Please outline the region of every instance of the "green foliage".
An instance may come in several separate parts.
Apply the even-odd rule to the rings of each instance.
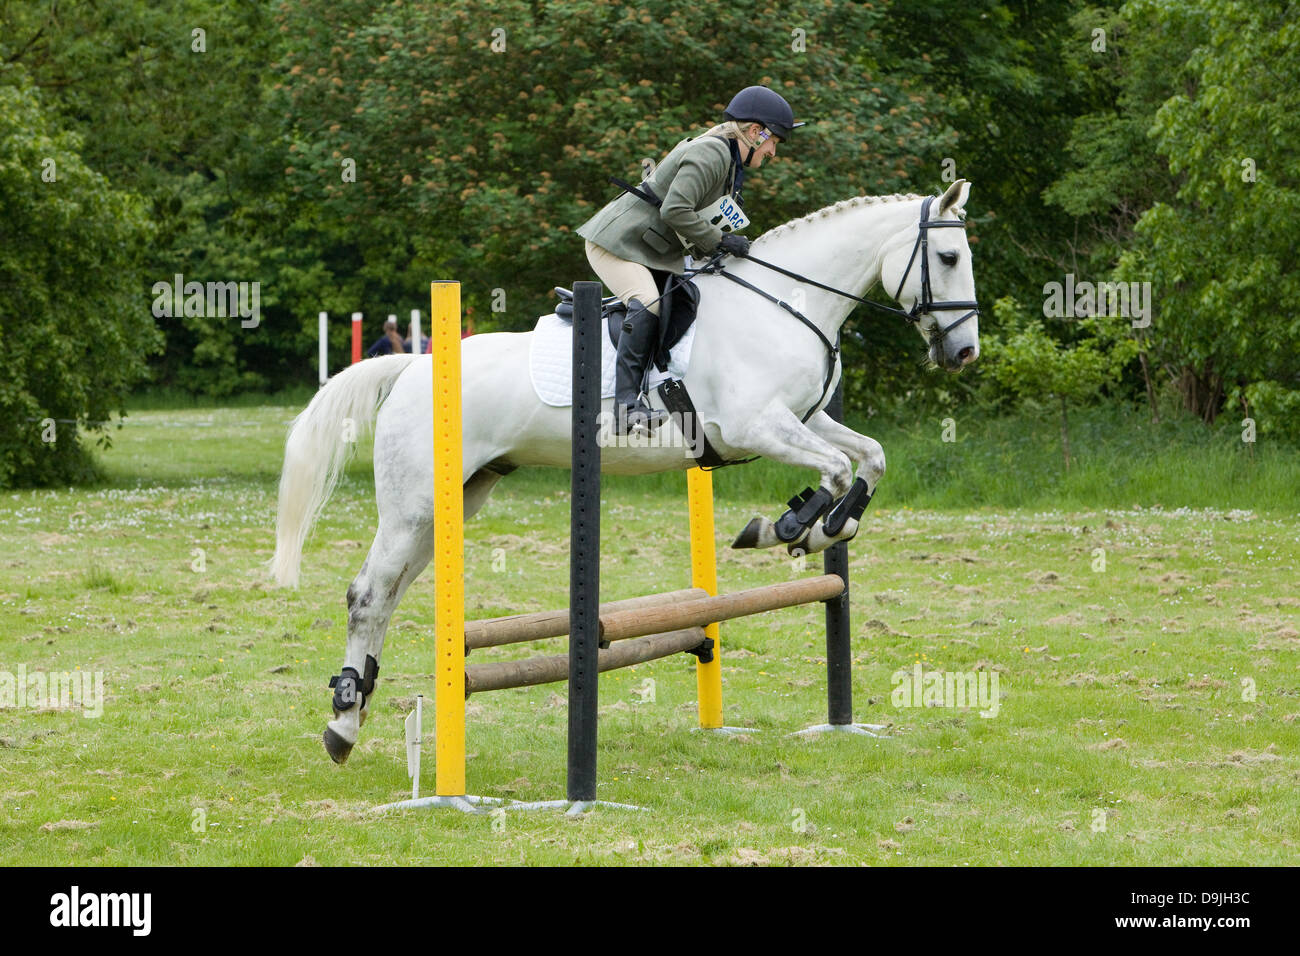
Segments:
[[[947,152],[930,155],[930,178],[938,180],[945,157],[954,161],[953,175],[973,181],[968,221],[977,284],[987,299],[1010,295],[1027,302],[1040,291],[1047,268],[1056,279],[1070,261],[1070,241],[1076,225],[1069,214],[1044,202],[1042,192],[1068,168],[1068,158],[1061,148],[1077,115],[1108,105],[1108,91],[1098,89],[1081,71],[1061,69],[1075,52],[1089,48],[1089,31],[1071,23],[1071,15],[1084,6],[1076,0],[1039,0],[1033,3],[1009,3],[998,0],[893,0],[881,24],[885,71],[912,71],[912,59],[920,56],[918,79],[934,92],[936,107],[957,132],[957,143]]]
[[[1300,357],[1292,344],[1300,337],[1300,278],[1295,269],[1295,222],[1300,219],[1300,92],[1292,81],[1300,71],[1300,28],[1294,3],[1285,10],[1273,5],[1235,2],[1212,5],[1207,16],[1208,36],[1189,62],[1196,81],[1191,91],[1174,96],[1157,112],[1153,132],[1158,148],[1184,182],[1177,195],[1155,203],[1137,224],[1138,243],[1121,258],[1120,274],[1149,279],[1155,287],[1159,321],[1156,345],[1167,361],[1181,362],[1187,374],[1198,379],[1207,398],[1204,416],[1212,419],[1226,387],[1271,380],[1293,389],[1300,385]]]
[[[162,321],[165,350],[149,361],[156,385],[210,397],[313,384],[317,312],[330,312],[333,368],[347,360],[348,312],[364,311],[369,342],[386,314],[427,308],[424,290],[435,276],[462,279],[466,314],[482,329],[524,329],[549,306],[550,285],[590,275],[575,228],[615,194],[606,176],[634,179],[679,140],[711,126],[736,88],[768,82],[810,120],[746,186],[756,232],[853,193],[930,192],[955,175],[973,181],[969,231],[981,297],[1030,303],[1062,276],[1152,283],[1156,309],[1141,365],[1131,362],[1110,390],[1125,399],[1160,390],[1207,420],[1254,388],[1260,415],[1283,414],[1275,398],[1300,389],[1300,357],[1286,345],[1300,332],[1300,280],[1289,266],[1297,177],[1296,19],[1290,6],[1184,0],[1086,3],[1079,0],[886,0],[857,4],[739,0],[726,6],[608,0],[386,0],[202,0],[0,4],[0,59],[28,74],[58,126],[82,134],[84,162],[119,189],[144,196],[154,233],[140,261],[144,287],[179,273],[194,281],[259,281],[263,316],[257,329],[197,316]],[[920,341],[906,324],[861,309],[845,329],[846,398],[851,411],[883,407],[893,399],[950,409],[976,399],[982,377],[927,369]],[[1074,325],[1045,326],[1047,336],[1067,348],[1078,335]],[[998,313],[985,310],[983,332],[998,338]],[[1249,158],[1256,181],[1241,179]]]
[[[984,376],[997,388],[1013,396],[1022,404],[1035,404],[1049,399],[1060,409],[1063,447],[1066,468],[1070,466],[1067,407],[1094,401],[1118,380],[1126,365],[1138,354],[1137,340],[1119,332],[1115,318],[1086,317],[1077,322],[1082,335],[1070,345],[1063,345],[1048,333],[1039,317],[1029,318],[1014,299],[1003,298],[995,303],[994,311],[1001,329],[998,335],[986,335],[983,342]]]
[[[1091,43],[1078,42],[1066,47],[1065,61],[1068,73],[1096,90],[1096,108],[1075,118],[1064,150],[1071,166],[1044,191],[1044,200],[1077,218],[1084,231],[1083,251],[1088,265],[1105,271],[1130,238],[1137,218],[1156,201],[1176,191],[1178,182],[1148,134],[1157,109],[1178,90],[1185,89],[1191,80],[1186,62],[1204,33],[1199,10],[1182,5],[1131,4],[1122,10],[1086,6],[1069,19],[1072,34],[1081,40],[1099,29],[1103,34]]]
[[[256,329],[242,329],[237,321],[200,317],[161,319],[166,349],[153,365],[153,378],[162,384],[217,396],[308,377],[316,345],[316,313],[323,308],[339,313],[357,308],[364,282],[346,236],[323,228],[314,209],[295,203],[283,180],[283,140],[277,133],[279,121],[264,105],[267,67],[280,40],[265,6],[234,0],[191,0],[161,5],[148,0],[117,0],[110,4],[25,3],[0,6],[0,60],[21,63],[64,126],[82,132],[84,160],[115,185],[146,196],[154,234],[141,262],[142,291],[179,273],[194,281],[258,281],[261,289],[262,321]],[[334,355],[342,355],[347,330],[340,321]]]
[[[1300,389],[1289,389],[1277,382],[1264,381],[1253,383],[1235,391],[1229,395],[1228,404],[1229,408],[1242,406],[1256,422],[1259,433],[1264,436],[1284,438],[1294,442],[1300,441]]]
[[[1049,335],[1040,318],[1028,316],[1014,299],[1002,298],[995,303],[994,309],[1001,331],[995,335],[986,335],[982,343],[986,377],[998,387],[1024,401],[1051,397],[1072,404],[1089,402],[1100,397],[1103,390],[1116,382],[1125,367],[1137,354],[1137,343],[1132,337],[1118,333],[1115,320],[1092,317],[1080,319],[1077,323],[1084,335],[1068,346]]]
[[[719,7],[653,2],[634,7],[610,0],[539,4],[508,0],[488,4],[303,1],[284,5],[280,23],[291,47],[279,63],[278,108],[291,117],[288,176],[295,194],[346,226],[368,251],[380,247],[387,232],[411,237],[412,271],[460,277],[480,328],[526,329],[548,306],[551,285],[590,274],[575,228],[617,193],[606,177],[640,178],[643,160],[657,161],[680,140],[719,122],[730,95],[748,84],[769,83],[815,122],[780,148],[777,161],[747,179],[746,194],[756,232],[855,193],[931,189],[937,177],[923,172],[920,154],[944,139],[931,116],[939,104],[906,78],[874,76],[854,68],[854,57],[882,43],[869,29],[881,16],[863,7],[804,2],[787,5],[781,21],[800,25],[808,34],[808,53],[796,51],[788,28],[774,29],[764,2],[744,0]],[[508,311],[483,322],[493,288],[505,289]],[[345,181],[344,162],[356,162],[356,183]]]
[[[1226,402],[1237,406],[1246,390],[1263,384],[1261,409],[1283,409],[1272,398],[1300,387],[1300,360],[1289,344],[1300,332],[1300,282],[1291,266],[1295,245],[1291,224],[1299,207],[1300,96],[1289,81],[1300,66],[1295,5],[1132,1],[1117,12],[1083,9],[1072,21],[1079,29],[1094,23],[1107,29],[1108,50],[1101,58],[1076,57],[1070,65],[1113,93],[1114,106],[1076,118],[1068,149],[1075,165],[1046,194],[1049,200],[1080,218],[1084,239],[1078,244],[1089,267],[1116,280],[1151,282],[1156,314],[1144,346],[1183,406],[1211,422]],[[1269,421],[1274,434],[1285,434],[1290,421]]]
[[[145,374],[144,358],[160,344],[140,288],[139,259],[151,232],[141,197],[116,188],[82,161],[80,136],[62,129],[16,66],[0,70],[0,219],[7,231],[0,247],[0,349],[7,371],[0,381],[0,486],[62,483],[86,478],[94,470],[78,435],[78,426],[108,443],[105,421],[112,410],[120,410],[132,386]]]

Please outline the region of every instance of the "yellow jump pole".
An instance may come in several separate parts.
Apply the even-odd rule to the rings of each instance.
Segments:
[[[711,473],[697,467],[687,470],[687,485],[692,567],[692,586],[703,589],[710,595],[717,595],[717,584],[713,493]],[[723,723],[720,647],[720,624],[713,623],[706,626],[705,635],[714,641],[713,658],[709,663],[697,662],[697,683],[699,724],[702,729],[722,729]]]
[[[431,326],[434,476],[435,651],[436,795],[443,797],[465,796],[465,695],[463,499],[460,282],[439,281],[431,283]]]
[[[450,807],[467,812],[478,812],[485,806],[503,802],[498,798],[466,795],[465,744],[465,710],[466,688],[464,614],[464,563],[463,434],[460,282],[445,280],[432,282],[430,329],[432,377],[433,443],[435,634],[435,748],[436,770],[435,795],[380,806],[375,809]]]

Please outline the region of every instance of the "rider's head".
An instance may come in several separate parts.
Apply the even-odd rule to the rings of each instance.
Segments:
[[[806,123],[795,123],[792,107],[781,95],[766,87],[752,86],[741,91],[732,98],[725,111],[726,118],[736,124],[737,130],[736,138],[749,149],[744,161],[746,166],[760,167],[764,159],[775,154],[777,141],[784,141],[792,131]]]
[[[761,123],[733,123],[737,128],[736,138],[744,146],[748,148],[744,164],[748,167],[760,168],[765,158],[774,157],[779,138]]]

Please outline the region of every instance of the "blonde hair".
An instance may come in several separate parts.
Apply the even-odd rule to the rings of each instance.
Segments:
[[[747,146],[755,146],[758,144],[751,141],[744,135],[743,130],[748,125],[762,125],[753,123],[744,123],[737,121],[726,121],[711,128],[703,135],[707,136],[712,135],[727,139],[734,139]]]

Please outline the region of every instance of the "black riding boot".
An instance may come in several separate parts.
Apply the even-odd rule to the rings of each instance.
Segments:
[[[653,429],[668,417],[666,412],[652,408],[642,400],[642,386],[646,370],[657,342],[659,319],[636,299],[629,302],[617,348],[615,403],[615,431],[619,434],[626,434],[633,429],[642,428]]]

